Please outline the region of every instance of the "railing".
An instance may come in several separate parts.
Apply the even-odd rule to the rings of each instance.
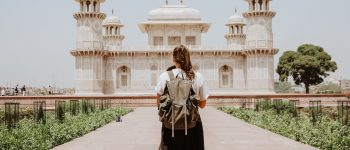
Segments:
[[[97,42],[79,42],[77,45],[78,49],[83,49],[92,50],[101,48],[104,50],[114,51],[121,52],[170,52],[177,46],[168,46],[170,45],[165,46],[163,45],[159,46],[155,46],[135,47],[121,47],[115,46],[117,47],[113,48],[111,50],[109,46],[104,46]],[[220,52],[224,51],[235,52],[239,52],[245,49],[247,49],[256,48],[253,46],[244,46],[243,45],[241,49],[235,49],[230,46],[211,46],[193,45],[188,45],[187,47],[189,48],[191,52],[203,52],[210,51],[208,52],[216,51],[220,51]],[[259,48],[272,48],[267,46],[265,47],[256,47]]]
[[[120,47],[118,46],[114,49],[119,52],[168,52],[172,51],[177,45],[154,45],[156,46],[148,45],[150,46],[138,47]],[[190,50],[195,52],[198,51],[240,51],[245,49],[258,48],[273,48],[270,46],[259,47],[255,46],[247,46],[245,45],[241,46],[241,49],[233,49],[232,46],[227,46],[229,45],[223,46],[213,46],[193,45],[186,45]],[[79,41],[81,42],[77,42],[77,48],[80,49],[86,49],[90,50],[102,48],[104,50],[108,50],[113,51],[115,50],[110,50],[109,46],[104,46],[102,42],[96,41]]]
[[[95,49],[99,49],[102,48],[103,44],[103,42],[99,41],[80,41],[76,42],[76,47],[79,49],[86,49],[90,50],[91,48],[91,50]]]
[[[253,107],[258,100],[265,99],[271,100],[278,99],[287,101],[292,100],[299,100],[302,107],[308,107],[310,101],[316,100],[320,100],[323,106],[336,106],[338,100],[347,100],[347,95],[343,94],[323,94],[325,95],[317,94],[313,94],[309,95],[303,94],[278,94],[264,95],[216,95],[210,96],[207,102],[207,106],[241,106],[243,103]],[[54,107],[55,101],[59,101],[80,100],[111,100],[112,106],[133,107],[152,107],[156,106],[156,96],[31,96],[24,97],[20,96],[15,96],[11,97],[0,97],[0,106],[7,102],[14,102],[19,103],[25,105],[32,105],[36,101],[46,101],[47,107]]]
[[[170,52],[177,46],[165,46],[161,45],[163,46],[155,46],[137,47],[125,47],[118,49],[118,51],[123,52],[139,52],[137,51],[144,52],[144,51],[151,52],[156,51],[156,52],[160,51],[160,52],[164,51],[165,52]],[[188,45],[187,47],[192,51],[223,51],[228,50],[233,51],[235,50],[227,46],[211,46],[193,45]],[[106,49],[105,47],[104,49]],[[237,49],[236,51],[238,51]]]

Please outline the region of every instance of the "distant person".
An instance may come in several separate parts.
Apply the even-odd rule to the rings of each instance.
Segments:
[[[49,86],[49,90],[48,88],[49,92],[49,95],[53,94],[52,93],[52,88],[50,84]]]
[[[18,86],[17,84],[14,90],[15,94],[15,96],[17,96],[19,92]]]
[[[6,92],[5,94],[5,88],[2,88],[1,92],[1,96],[5,96]]]
[[[24,84],[22,88],[21,89],[23,97],[24,95],[25,97],[26,88]]]

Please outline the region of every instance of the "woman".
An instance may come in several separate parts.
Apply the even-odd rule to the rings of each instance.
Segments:
[[[194,72],[191,61],[190,56],[189,50],[184,46],[182,45],[177,47],[173,51],[173,60],[174,68],[169,68],[173,73],[175,77],[182,78],[186,78],[193,81],[192,87],[198,97],[199,97],[198,106],[203,109],[206,105],[206,100],[209,96],[207,88],[205,84],[204,85],[204,80],[201,74],[197,72]],[[176,136],[172,137],[172,130],[164,127],[164,124],[162,127],[162,136],[160,148],[162,150],[166,149],[167,150],[204,150],[204,144],[203,127],[200,118],[195,127],[188,129],[186,136],[183,130],[175,130],[175,135]],[[166,81],[170,80],[168,73],[165,72],[161,74],[159,82],[155,89],[157,93],[157,104],[159,108],[159,98],[163,93],[166,85]]]
[[[5,88],[2,88],[1,91],[1,96],[5,96]]]

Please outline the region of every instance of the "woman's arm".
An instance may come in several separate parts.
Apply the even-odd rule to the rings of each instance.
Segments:
[[[157,106],[159,110],[160,104],[160,96],[157,92],[156,100],[157,98]]]
[[[196,81],[195,81],[197,85],[198,88],[199,86],[198,93],[199,99],[198,103],[199,107],[203,109],[204,107],[205,109],[206,104],[206,100],[207,100],[209,96],[209,92],[207,87],[201,74],[200,73],[196,73]]]

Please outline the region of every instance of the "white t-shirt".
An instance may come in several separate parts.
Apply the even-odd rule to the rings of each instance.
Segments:
[[[196,72],[195,73],[195,77],[192,87],[196,94],[199,98],[201,100],[207,100],[207,99],[209,96],[209,92],[207,87],[205,84],[203,77],[200,73]],[[164,91],[166,85],[166,81],[171,81],[167,72],[165,72],[161,74],[156,87],[155,86],[155,91],[160,95],[162,95]],[[181,71],[182,73],[184,78],[186,78],[186,74],[180,69],[173,69],[172,71],[175,77],[178,76],[178,78],[182,78]]]

